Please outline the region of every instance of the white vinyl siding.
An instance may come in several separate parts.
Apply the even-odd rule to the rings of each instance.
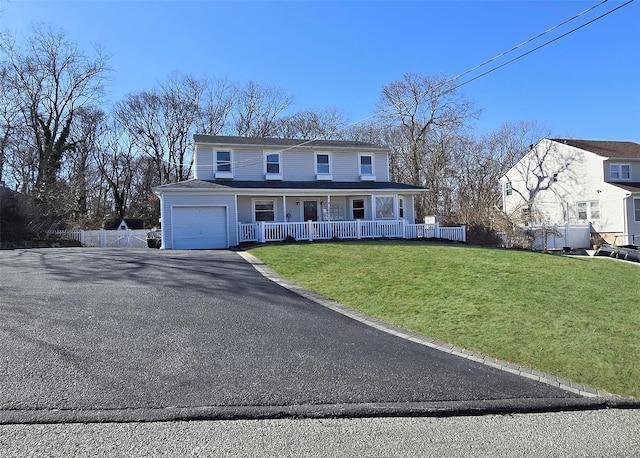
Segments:
[[[214,164],[214,154],[212,148],[196,144],[194,154],[194,175],[195,179],[208,180],[213,180],[215,175]]]
[[[264,166],[263,153],[246,150],[234,150],[234,179],[240,181],[261,181],[265,179],[264,172]]]
[[[355,168],[356,154],[343,152],[333,152],[331,155],[331,176],[333,177],[333,181],[358,181],[357,166]]]
[[[283,180],[300,181],[313,181],[316,179],[315,170],[315,157],[313,152],[288,152],[288,151],[281,154],[283,173]]]
[[[315,150],[309,149],[301,150],[289,149],[281,150],[273,148],[269,149],[254,148],[250,146],[206,144],[202,143],[194,146],[194,178],[203,180],[222,179],[233,179],[239,181],[260,181],[264,180],[305,181],[327,180],[336,181],[361,181],[360,156],[367,156],[371,158],[371,175],[364,175],[366,181],[389,181],[388,156],[386,152],[354,150]],[[269,155],[277,154],[278,163]],[[319,154],[321,158],[319,165],[317,160]],[[273,173],[274,169],[279,169],[279,173]]]

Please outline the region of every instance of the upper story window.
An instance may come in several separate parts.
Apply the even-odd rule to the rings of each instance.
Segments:
[[[280,153],[267,153],[265,156],[265,178],[268,180],[281,180],[282,178],[281,157]]]
[[[512,183],[510,181],[505,183],[505,194],[508,196],[512,195],[513,193]]]
[[[316,169],[316,178],[319,180],[332,180],[331,167],[331,158],[329,153],[316,153],[315,157]]]
[[[375,180],[374,171],[374,160],[372,155],[359,155],[359,168],[360,168],[359,172],[361,180]]]
[[[599,201],[587,201],[585,202],[577,202],[577,210],[578,220],[583,221],[587,221],[596,220],[600,219]]]
[[[215,178],[233,178],[232,169],[232,155],[231,151],[216,151],[215,155],[216,163],[215,174]]]
[[[610,164],[610,180],[631,180],[631,166],[628,164]]]

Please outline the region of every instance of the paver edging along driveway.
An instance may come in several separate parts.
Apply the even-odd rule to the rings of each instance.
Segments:
[[[300,295],[319,304],[367,325],[391,334],[460,357],[541,382],[587,397],[601,397],[623,402],[628,399],[582,384],[547,373],[475,352],[459,347],[407,330],[365,314],[319,294],[302,287],[282,277],[249,252],[239,250],[238,254],[248,262],[253,265],[255,269],[267,278],[283,287],[295,292]]]
[[[393,415],[453,411],[456,407],[478,412],[481,405],[511,409],[568,408],[601,405],[604,398],[589,398],[466,360],[375,329],[321,306],[265,278],[233,251],[182,251],[68,248],[0,251],[0,345],[4,375],[0,380],[0,422],[113,421],[142,421],[197,418],[255,418],[293,416]]]

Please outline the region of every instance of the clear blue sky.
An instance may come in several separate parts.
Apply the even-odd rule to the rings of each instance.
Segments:
[[[0,29],[27,36],[32,24],[43,22],[64,30],[70,39],[86,50],[96,43],[112,55],[113,82],[107,95],[113,102],[128,93],[150,88],[173,72],[224,77],[241,84],[251,80],[278,86],[295,96],[295,110],[329,107],[342,108],[352,122],[373,115],[382,85],[401,79],[405,72],[458,75],[594,5],[600,1],[298,1],[284,2],[266,1],[50,1],[0,0]],[[459,89],[484,112],[474,128],[478,134],[498,129],[503,122],[536,121],[551,129],[554,135],[591,139],[640,141],[640,2],[635,2],[574,33]],[[625,3],[611,0],[587,15],[509,55],[513,57]],[[464,81],[481,72],[465,76]]]

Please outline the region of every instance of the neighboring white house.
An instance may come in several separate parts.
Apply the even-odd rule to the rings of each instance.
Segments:
[[[594,243],[602,242],[624,244],[635,244],[640,243],[640,144],[631,142],[601,141],[564,139],[543,139],[500,179],[503,198],[503,211],[515,221],[523,225],[552,224],[571,224],[590,223]]]
[[[309,141],[286,139],[195,135],[194,165],[195,177],[191,180],[160,186],[154,189],[161,199],[162,249],[177,249],[227,248],[248,241],[282,240],[288,237],[307,240],[338,238],[358,238],[391,236],[413,238],[415,233],[407,232],[406,226],[414,223],[414,197],[427,189],[389,181],[389,161],[387,148],[361,142],[324,140]]]

